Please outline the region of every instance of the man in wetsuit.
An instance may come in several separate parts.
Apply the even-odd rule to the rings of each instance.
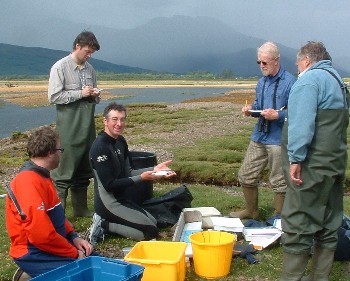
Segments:
[[[171,160],[163,162],[153,167],[135,170],[131,168],[129,152],[127,143],[122,134],[124,130],[126,121],[126,110],[124,106],[114,103],[110,103],[105,109],[103,115],[104,131],[98,135],[91,148],[90,153],[90,161],[94,174],[95,184],[94,188],[95,192],[94,198],[95,208],[95,212],[92,225],[90,229],[90,243],[95,244],[106,233],[114,233],[129,238],[137,240],[149,240],[157,237],[158,233],[157,222],[153,216],[137,204],[129,200],[130,190],[134,188],[134,192],[138,192],[137,188],[142,188],[139,184],[135,189],[135,184],[144,181],[154,181],[163,178],[169,178],[177,175],[167,167],[171,162]],[[160,175],[156,174],[157,171],[162,171],[166,174]]]

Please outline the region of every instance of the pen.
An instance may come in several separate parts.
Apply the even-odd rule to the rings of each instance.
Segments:
[[[246,108],[248,104],[247,103],[247,99],[246,101],[245,106]]]

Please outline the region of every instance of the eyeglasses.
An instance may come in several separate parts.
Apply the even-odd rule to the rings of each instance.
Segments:
[[[272,61],[273,60],[271,60],[267,62],[258,60],[257,63],[258,65],[263,64],[265,66]]]
[[[274,58],[269,61],[266,62],[266,61],[257,60],[257,63],[258,65],[263,64],[265,66],[271,62],[275,60],[279,59],[279,56],[278,56]]]
[[[57,148],[52,151],[60,151],[62,154],[64,151],[64,149],[62,148]]]

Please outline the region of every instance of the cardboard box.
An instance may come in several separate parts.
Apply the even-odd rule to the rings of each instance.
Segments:
[[[209,218],[215,216],[221,216],[221,214],[216,208],[212,207],[198,207],[196,208],[184,208],[181,213],[178,221],[176,225],[175,224],[175,229],[172,241],[182,241],[183,234],[184,230],[196,230],[200,231],[206,228],[212,228],[210,227],[212,224]],[[192,223],[189,228],[184,226],[189,223]]]
[[[235,218],[223,217],[217,209],[213,207],[199,207],[197,208],[184,208],[179,218],[178,223],[174,226],[176,227],[174,233],[172,241],[179,241],[187,243],[187,247],[185,253],[186,257],[189,258],[193,256],[192,246],[188,238],[191,234],[205,230],[213,230],[238,233],[243,233],[244,226],[242,222],[239,218]]]
[[[188,258],[192,257],[193,253],[192,250],[192,246],[188,238],[192,233],[203,231],[203,229],[207,229],[212,227],[212,224],[210,218],[216,216],[221,216],[221,214],[216,208],[212,207],[199,207],[195,208],[184,208],[181,213],[175,229],[172,241],[187,242],[187,247],[185,251],[185,256]]]
[[[240,232],[240,233],[243,232],[244,226],[242,222],[239,218],[221,217],[212,217],[208,218],[211,220],[212,227],[213,229],[218,231],[235,232],[235,233]]]
[[[246,241],[250,241],[249,245],[250,244],[252,244],[256,250],[261,250],[267,247],[275,242],[280,238],[282,234],[281,230],[275,227],[262,227],[258,228],[250,227],[245,227],[243,231],[243,236]]]

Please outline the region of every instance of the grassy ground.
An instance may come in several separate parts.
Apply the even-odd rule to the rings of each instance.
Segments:
[[[244,155],[248,143],[254,120],[241,117],[239,110],[246,99],[252,100],[252,92],[236,92],[216,100],[202,99],[203,105],[192,106],[168,107],[164,105],[136,105],[128,107],[128,115],[127,128],[125,135],[131,147],[137,149],[145,149],[156,153],[159,161],[170,157],[174,160],[172,166],[179,176],[171,183],[158,183],[153,186],[156,197],[186,182],[194,198],[191,206],[212,206],[217,208],[223,215],[227,215],[233,209],[238,209],[244,206],[241,189],[237,185],[237,172]],[[278,244],[259,252],[256,256],[260,262],[254,265],[249,265],[246,260],[238,257],[233,258],[230,274],[226,277],[218,280],[248,280],[252,281],[271,280],[278,280],[281,273],[282,261],[282,247]],[[17,168],[27,158],[24,151],[25,142],[20,139],[26,134],[15,134],[13,139],[7,141],[1,145],[0,154],[0,189],[9,170]],[[16,267],[8,255],[9,242],[4,223],[4,199],[0,199],[0,273],[0,281],[9,281]],[[107,234],[106,239],[97,245],[97,250],[107,257],[122,258],[122,248],[133,246],[136,242]],[[262,177],[259,201],[260,220],[264,221],[272,215],[273,211],[271,203],[272,193],[265,183],[266,178]],[[336,262],[333,268],[330,280],[344,281],[349,279],[350,266],[349,262]],[[77,230],[83,235],[92,221],[87,218],[73,218],[70,204],[68,199],[67,215]],[[206,280],[196,276],[192,266],[187,269],[186,280]],[[173,232],[169,227],[161,231],[161,240],[171,240]],[[345,213],[350,214],[350,196],[344,196]],[[89,190],[89,206],[93,209],[93,194],[91,186]],[[99,131],[101,127],[101,117],[97,116],[96,121]],[[230,106],[224,106],[224,102],[230,102]]]
[[[255,257],[259,260],[259,264],[249,265],[245,259],[238,257],[233,258],[230,273],[227,277],[217,280],[248,280],[252,281],[273,280],[278,280],[281,273],[282,263],[282,248],[278,243],[277,245],[259,252]],[[215,206],[223,215],[227,215],[232,207],[242,206],[242,198],[239,188],[226,188],[215,186],[192,184],[187,184],[194,198],[191,206]],[[9,281],[15,269],[15,265],[8,256],[8,248],[9,242],[6,233],[4,222],[4,213],[1,211],[0,230],[1,234],[0,239],[0,261],[1,281]],[[116,258],[121,258],[121,248],[133,246],[135,241],[116,237],[111,235],[107,235],[104,241],[97,244],[97,250],[107,257]],[[264,220],[272,215],[273,211],[271,204],[272,192],[265,187],[260,190],[259,210],[262,215],[262,220]],[[336,281],[344,281],[349,280],[349,262],[336,262],[333,268],[330,280]],[[68,204],[67,215],[70,220],[79,232],[83,234],[91,223],[90,219],[84,218],[73,218],[70,204]],[[155,184],[155,196],[160,195],[178,186],[178,184]],[[186,277],[186,281],[202,280],[206,280],[199,277],[194,273],[193,266],[187,268]],[[170,241],[172,237],[172,233],[170,229],[162,229],[162,240]],[[349,205],[349,196],[345,200],[346,209],[348,213],[350,212]],[[4,210],[4,200],[0,199],[0,209]],[[92,187],[90,188],[90,198],[92,199]],[[89,204],[92,209],[92,200],[91,199]],[[158,279],[162,281],[167,279]]]

